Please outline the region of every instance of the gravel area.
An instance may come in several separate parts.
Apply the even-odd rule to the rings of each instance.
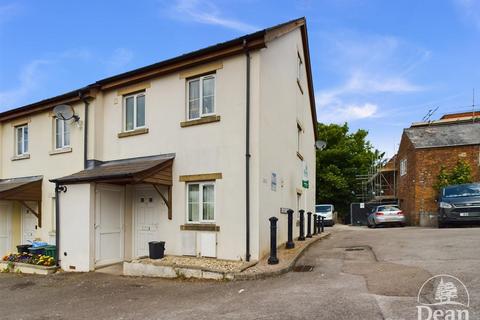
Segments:
[[[169,255],[159,260],[142,259],[141,261],[146,263],[150,263],[154,265],[170,266],[175,267],[181,267],[213,271],[225,273],[236,272],[240,272],[252,265],[252,262],[238,261],[228,260],[224,260],[212,258],[195,257],[177,256]]]

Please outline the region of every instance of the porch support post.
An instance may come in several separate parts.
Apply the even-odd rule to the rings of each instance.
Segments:
[[[172,220],[172,186],[167,186],[168,188],[168,192],[167,199],[160,190],[158,185],[154,184],[152,184],[155,189],[165,203],[168,209],[168,219],[171,220]]]
[[[20,204],[24,206],[27,209],[34,215],[37,217],[38,223],[38,227],[42,227],[41,207],[41,201],[37,201],[38,208],[38,212],[34,210],[23,200],[19,200]]]

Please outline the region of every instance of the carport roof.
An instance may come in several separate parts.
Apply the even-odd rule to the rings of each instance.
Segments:
[[[41,187],[43,176],[32,176],[28,177],[23,177],[3,179],[0,180],[0,199],[9,200],[39,201],[41,201]]]
[[[63,184],[68,184],[94,182],[103,182],[124,184],[149,183],[163,185],[172,185],[172,164],[176,154],[164,154],[162,155],[116,160],[101,162],[95,166],[64,177],[50,180],[52,182]]]
[[[448,124],[424,126],[412,126],[404,131],[416,149],[417,148],[424,148],[445,147],[467,145],[475,145],[480,144],[480,122],[473,123],[462,123]]]

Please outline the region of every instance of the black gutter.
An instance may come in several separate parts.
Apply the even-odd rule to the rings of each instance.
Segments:
[[[245,161],[246,171],[245,179],[246,185],[246,226],[246,253],[245,255],[246,261],[250,261],[250,160],[251,156],[250,151],[250,54],[246,46],[246,39],[243,43],[245,49],[246,61],[246,133],[246,146]]]
[[[88,155],[88,127],[89,103],[87,99],[84,95],[80,90],[79,94],[80,98],[84,103],[85,108],[84,117],[85,117],[84,122],[84,169],[87,169],[88,165],[88,159],[87,161]]]

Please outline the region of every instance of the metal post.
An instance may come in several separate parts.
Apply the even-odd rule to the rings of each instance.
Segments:
[[[317,220],[317,214],[313,214],[313,235],[316,235],[318,233]]]
[[[323,234],[324,230],[324,218],[322,215],[321,220],[321,231]]]
[[[270,251],[270,256],[268,260],[268,264],[278,264],[279,262],[278,258],[277,257],[277,224],[278,218],[274,217],[270,217],[272,218],[269,218],[270,224],[270,230],[271,236],[270,243],[271,241]]]
[[[317,215],[317,228],[318,232],[316,233],[320,234],[321,232],[321,221],[320,223],[321,216],[319,215]]]
[[[302,209],[300,210],[299,211],[300,218],[299,235],[298,240],[301,241],[305,241],[304,223],[304,210]]]
[[[311,212],[307,212],[307,236],[305,237],[310,238],[312,237],[311,226],[311,222],[312,214]]]
[[[287,212],[288,218],[288,240],[286,244],[286,248],[289,249],[296,247],[293,241],[293,214],[295,212],[291,209],[290,208]]]

